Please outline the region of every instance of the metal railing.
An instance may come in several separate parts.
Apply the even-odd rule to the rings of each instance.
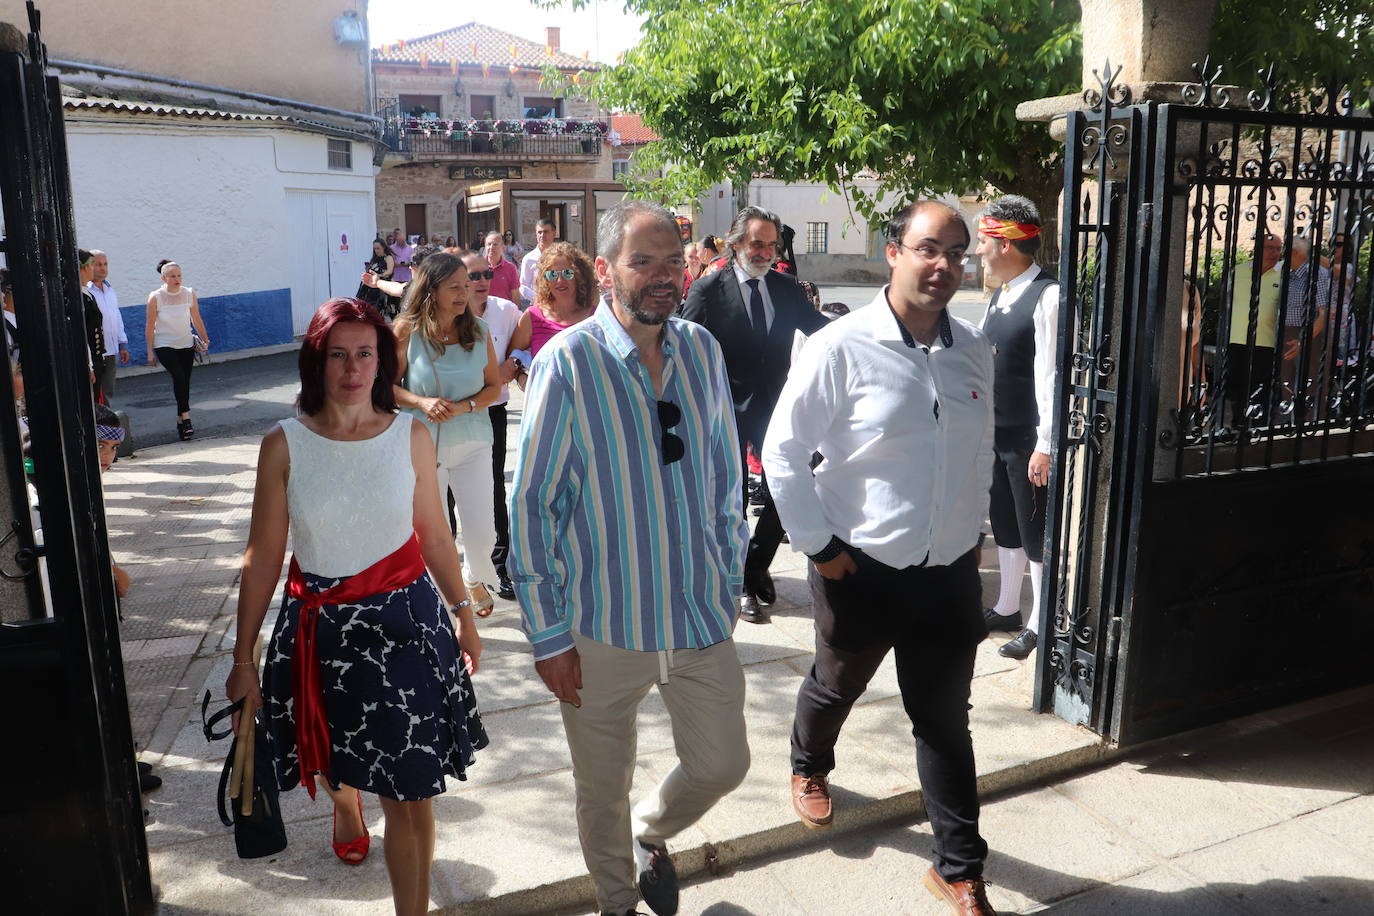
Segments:
[[[413,155],[492,158],[591,157],[599,155],[609,128],[605,122],[585,119],[511,119],[489,120],[465,119],[447,120],[430,117],[420,117],[401,111],[398,98],[378,98],[375,103],[375,115],[381,120],[380,139],[391,151]]]

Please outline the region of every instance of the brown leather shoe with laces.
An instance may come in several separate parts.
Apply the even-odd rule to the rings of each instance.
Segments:
[[[792,802],[794,809],[805,826],[812,829],[823,829],[831,826],[833,819],[833,808],[827,781],[825,775],[804,776],[793,774],[791,778]]]
[[[931,893],[948,904],[952,912],[964,916],[996,916],[996,912],[988,901],[986,894],[987,882],[980,878],[946,882],[932,866],[924,877],[924,884]]]

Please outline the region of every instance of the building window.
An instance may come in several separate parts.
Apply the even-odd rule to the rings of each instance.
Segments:
[[[417,118],[438,118],[441,112],[440,97],[436,95],[403,94],[399,95],[399,108],[402,116]]]
[[[352,142],[345,139],[332,139],[327,139],[327,164],[329,169],[336,170],[352,171]]]
[[[548,97],[524,97],[523,102],[523,117],[527,119],[562,118],[562,100]]]
[[[823,254],[828,252],[828,222],[807,222],[807,254]]]
[[[491,120],[495,118],[496,100],[496,95],[479,95],[475,94],[470,96],[470,117],[482,120]]]
[[[624,175],[628,175],[630,171],[630,164],[629,160],[617,160],[612,162],[612,178],[617,179]]]

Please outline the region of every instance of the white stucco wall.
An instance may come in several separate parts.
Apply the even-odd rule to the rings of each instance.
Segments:
[[[177,259],[187,283],[204,298],[292,288],[294,313],[307,315],[329,292],[332,259],[334,286],[342,286],[345,266],[352,277],[351,296],[373,235],[374,181],[370,146],[353,142],[352,171],[328,170],[326,137],[297,130],[222,122],[73,116],[68,111],[67,136],[78,244],[108,252],[113,282],[125,307],[142,303],[159,282],[155,268],[161,258]],[[301,192],[321,196],[333,220],[313,219],[304,225],[289,212],[288,198]],[[340,254],[336,237],[348,230],[351,251]]]

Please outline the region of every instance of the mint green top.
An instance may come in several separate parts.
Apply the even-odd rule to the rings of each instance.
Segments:
[[[487,344],[490,334],[484,319],[476,318],[479,332],[471,351],[467,351],[457,344],[446,345],[442,354],[418,332],[411,334],[407,343],[407,369],[403,387],[414,394],[425,397],[439,396],[459,400],[473,396],[484,387],[484,371],[488,361]],[[419,408],[403,408],[406,412],[422,421],[435,439],[441,462],[446,448],[462,443],[475,442],[490,444],[494,439],[487,410],[461,414],[441,424],[430,421]]]

